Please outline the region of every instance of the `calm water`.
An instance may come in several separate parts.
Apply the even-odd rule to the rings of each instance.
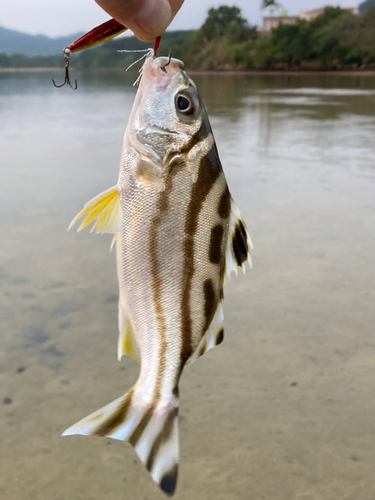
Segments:
[[[374,500],[375,491],[375,76],[287,75],[195,75],[209,113],[230,188],[246,220],[254,241],[254,270],[226,283],[226,341],[186,370],[181,385],[181,469],[176,499],[221,500]],[[104,438],[59,437],[63,429],[122,394],[135,382],[139,366],[128,357],[117,363],[117,288],[114,253],[108,253],[111,237],[65,231],[70,221],[88,199],[116,183],[123,133],[134,96],[133,75],[79,74],[79,90],[53,89],[50,77],[62,78],[62,71],[54,73],[0,74],[0,230],[2,235],[0,248],[1,340],[0,365],[0,498],[4,500],[75,500],[164,499],[129,445]]]

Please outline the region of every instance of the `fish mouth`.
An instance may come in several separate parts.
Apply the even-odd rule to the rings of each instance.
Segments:
[[[184,63],[177,59],[166,57],[159,57],[154,59],[150,57],[146,59],[142,69],[142,80],[155,86],[159,90],[164,90],[169,84],[172,79],[176,74],[184,71]]]

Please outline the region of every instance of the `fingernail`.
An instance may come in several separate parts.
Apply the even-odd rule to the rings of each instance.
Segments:
[[[145,32],[151,36],[154,37],[161,35],[166,29],[170,23],[172,15],[170,5],[167,0],[159,1],[161,0],[145,0],[139,12],[134,17],[134,22]]]

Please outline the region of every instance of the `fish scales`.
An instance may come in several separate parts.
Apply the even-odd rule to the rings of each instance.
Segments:
[[[143,67],[141,81],[125,133],[119,178],[116,186],[91,200],[72,222],[86,216],[79,229],[94,221],[95,232],[111,232],[115,234],[119,285],[119,332],[118,357],[128,354],[140,360],[140,374],[134,387],[123,396],[70,427],[64,434],[102,435],[130,442],[153,478],[167,495],[173,495],[177,482],[179,455],[178,423],[179,381],[183,368],[222,341],[224,336],[222,303],[224,276],[251,258],[248,253],[251,242],[245,225],[230,195],[207,115],[194,84],[184,71],[182,62],[174,59],[148,57]]]

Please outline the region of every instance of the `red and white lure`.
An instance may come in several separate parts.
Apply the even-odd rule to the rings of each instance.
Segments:
[[[110,20],[96,27],[75,41],[67,47],[63,48],[63,52],[65,61],[65,80],[61,85],[57,85],[52,78],[53,85],[57,88],[63,87],[67,83],[73,90],[77,90],[77,80],[75,80],[75,86],[71,84],[69,73],[69,66],[70,54],[76,52],[86,49],[105,42],[119,35],[129,29],[119,23],[114,19],[110,19]],[[161,38],[160,36],[156,38],[153,51],[155,55],[159,47]]]

